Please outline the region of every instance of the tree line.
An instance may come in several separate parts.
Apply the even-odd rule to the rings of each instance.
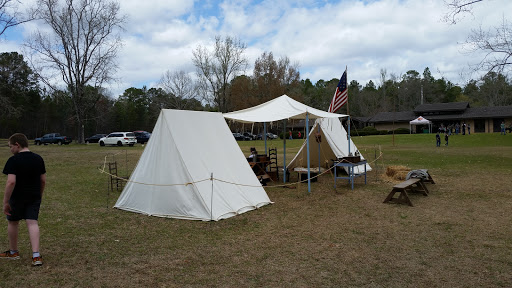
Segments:
[[[246,44],[235,37],[216,37],[212,47],[198,46],[193,50],[192,62],[196,68],[195,77],[183,71],[165,71],[156,87],[127,88],[122,95],[111,96],[104,87],[114,80],[113,76],[117,70],[117,55],[122,44],[120,33],[128,18],[120,13],[120,5],[117,1],[105,0],[74,1],[70,0],[38,0],[35,6],[21,15],[16,8],[16,0],[0,0],[0,35],[8,28],[27,21],[39,21],[41,25],[24,43],[30,54],[26,57],[15,52],[2,54],[0,61],[0,137],[8,137],[12,132],[23,131],[31,138],[50,132],[61,132],[73,137],[82,143],[86,135],[117,130],[151,130],[161,109],[166,108],[228,112],[254,106],[284,94],[313,107],[326,111],[338,83],[338,79],[312,81],[300,78],[299,63],[293,62],[286,56],[275,58],[272,52],[266,51],[255,61],[252,75],[246,71],[249,63],[245,55]],[[356,79],[349,82],[349,104],[344,106],[339,113],[368,117],[382,111],[401,111],[410,110],[421,103],[467,101],[473,106],[492,106],[511,105],[511,84],[503,67],[509,67],[508,56],[502,61],[489,63],[490,72],[480,79],[470,81],[462,87],[454,84],[444,78],[436,79],[432,76],[428,67],[421,74],[414,69],[398,75],[382,69],[377,83],[370,81],[363,86]],[[470,43],[490,43],[494,45],[478,48],[484,51],[490,47],[501,47],[504,41],[488,42],[492,34],[480,34]],[[454,15],[477,1],[453,1]],[[500,31],[510,31],[509,26],[504,25]],[[512,55],[508,48],[503,50],[507,56]]]
[[[35,73],[21,54],[13,52],[0,54],[0,137],[5,138],[15,132],[23,131],[32,139],[45,133],[59,132],[76,139],[81,130],[78,125],[84,125],[83,130],[86,135],[116,131],[152,130],[161,109],[177,109],[230,112],[254,106],[284,94],[313,107],[323,110],[327,110],[339,80],[336,78],[326,81],[322,79],[313,84],[309,79],[301,80],[298,66],[285,57],[275,59],[272,52],[265,52],[254,62],[254,70],[251,76],[242,74],[235,76],[227,83],[223,83],[222,92],[211,92],[211,97],[201,94],[200,80],[194,82],[191,76],[181,71],[165,72],[156,87],[127,88],[122,95],[110,96],[107,90],[100,87],[86,86],[81,100],[83,104],[82,121],[78,121],[70,90],[53,90],[42,87]],[[356,79],[349,82],[349,104],[341,108],[339,113],[348,113],[354,117],[370,117],[381,111],[404,111],[411,110],[421,103],[423,96],[423,103],[469,102],[472,107],[512,105],[512,83],[507,76],[494,72],[490,72],[480,79],[470,81],[462,87],[458,86],[443,78],[435,79],[427,66],[421,74],[415,70],[411,70],[400,76],[388,74],[386,70],[381,70],[379,83],[375,83],[371,80],[363,86]]]

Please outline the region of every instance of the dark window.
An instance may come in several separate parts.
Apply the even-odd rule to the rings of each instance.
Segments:
[[[483,119],[475,119],[474,122],[474,132],[483,133],[485,132],[485,120]]]
[[[496,118],[494,119],[493,120],[493,132],[501,132],[501,126],[500,128],[501,123],[505,120],[502,118]]]

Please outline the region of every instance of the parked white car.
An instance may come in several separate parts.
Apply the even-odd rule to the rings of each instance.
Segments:
[[[271,133],[267,133],[267,137],[271,139],[277,139],[278,137],[278,135]]]
[[[132,132],[113,132],[99,140],[99,145],[101,146],[110,145],[125,146],[123,145],[134,146],[137,142],[136,135]]]

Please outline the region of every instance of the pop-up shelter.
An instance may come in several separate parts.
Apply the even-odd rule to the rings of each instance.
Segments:
[[[309,119],[332,118],[337,119],[341,117],[348,117],[348,115],[331,113],[327,112],[308,106],[293,99],[286,95],[281,96],[256,106],[241,110],[223,114],[225,118],[245,123],[264,122],[262,123],[291,119],[305,119],[306,127],[306,135],[309,135]],[[308,176],[308,191],[311,191],[310,182],[310,170],[309,159],[311,158],[309,155],[309,136],[306,139],[306,153]],[[286,155],[286,147],[284,144],[284,155]],[[266,124],[265,126],[264,136],[266,133]],[[286,163],[285,157],[282,162]]]
[[[429,128],[429,133],[432,133],[432,122],[429,120],[421,116],[419,116],[419,117],[411,121],[410,122],[410,133],[412,133],[412,126],[415,125],[427,125]]]
[[[311,160],[310,167],[323,167],[333,165],[332,161],[344,157],[359,154],[363,160],[363,156],[359,151],[351,139],[349,140],[347,133],[339,120],[334,118],[323,118],[316,120],[309,136],[312,139],[317,139],[316,135],[319,135],[320,142],[316,141],[315,145],[310,145]],[[306,143],[304,143],[292,161],[288,164],[287,168],[291,170],[296,167],[304,167],[306,163]],[[354,167],[354,173],[359,174],[365,172],[365,168],[362,164]],[[366,167],[366,171],[371,171],[371,168],[369,164],[364,164]]]
[[[163,109],[160,113],[151,137],[125,187],[114,207],[133,212],[162,217],[207,221],[228,218],[260,207],[272,203],[253,172],[234,138],[221,113],[175,110]]]

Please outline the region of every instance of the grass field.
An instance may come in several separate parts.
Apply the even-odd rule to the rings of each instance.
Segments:
[[[114,154],[120,165],[120,174],[128,174],[134,167],[143,150],[141,146],[122,148],[72,144],[68,146],[30,146],[31,150],[43,156],[47,166],[47,185],[40,216],[42,254],[45,262],[43,267],[30,267],[30,247],[25,224],[21,223],[19,247],[22,259],[17,261],[1,260],[0,265],[0,287],[320,287],[512,287],[512,135],[486,134],[452,136],[448,147],[435,147],[434,135],[395,135],[356,137],[354,141],[362,153],[373,164],[366,186],[363,178],[357,178],[354,190],[350,190],[347,181],[339,181],[335,191],[330,173],[320,176],[319,182],[312,184],[312,194],[307,194],[307,184],[296,184],[291,188],[267,187],[266,191],[274,204],[220,222],[203,222],[150,217],[111,208],[120,192],[107,193],[108,177],[98,171],[107,156]],[[417,193],[409,196],[416,207],[382,203],[394,184],[383,176],[386,166],[401,165],[414,169],[427,168],[437,184],[427,184],[431,192],[428,198]],[[287,141],[287,160],[290,161],[301,145],[300,140]],[[8,249],[6,219],[0,225],[0,249]],[[263,141],[239,142],[244,153],[248,155],[251,145],[264,152]],[[9,149],[2,143],[0,150],[0,163],[2,167],[10,155]],[[273,140],[268,145],[277,147],[282,156],[282,142]],[[3,192],[6,176],[0,176],[0,185]]]

